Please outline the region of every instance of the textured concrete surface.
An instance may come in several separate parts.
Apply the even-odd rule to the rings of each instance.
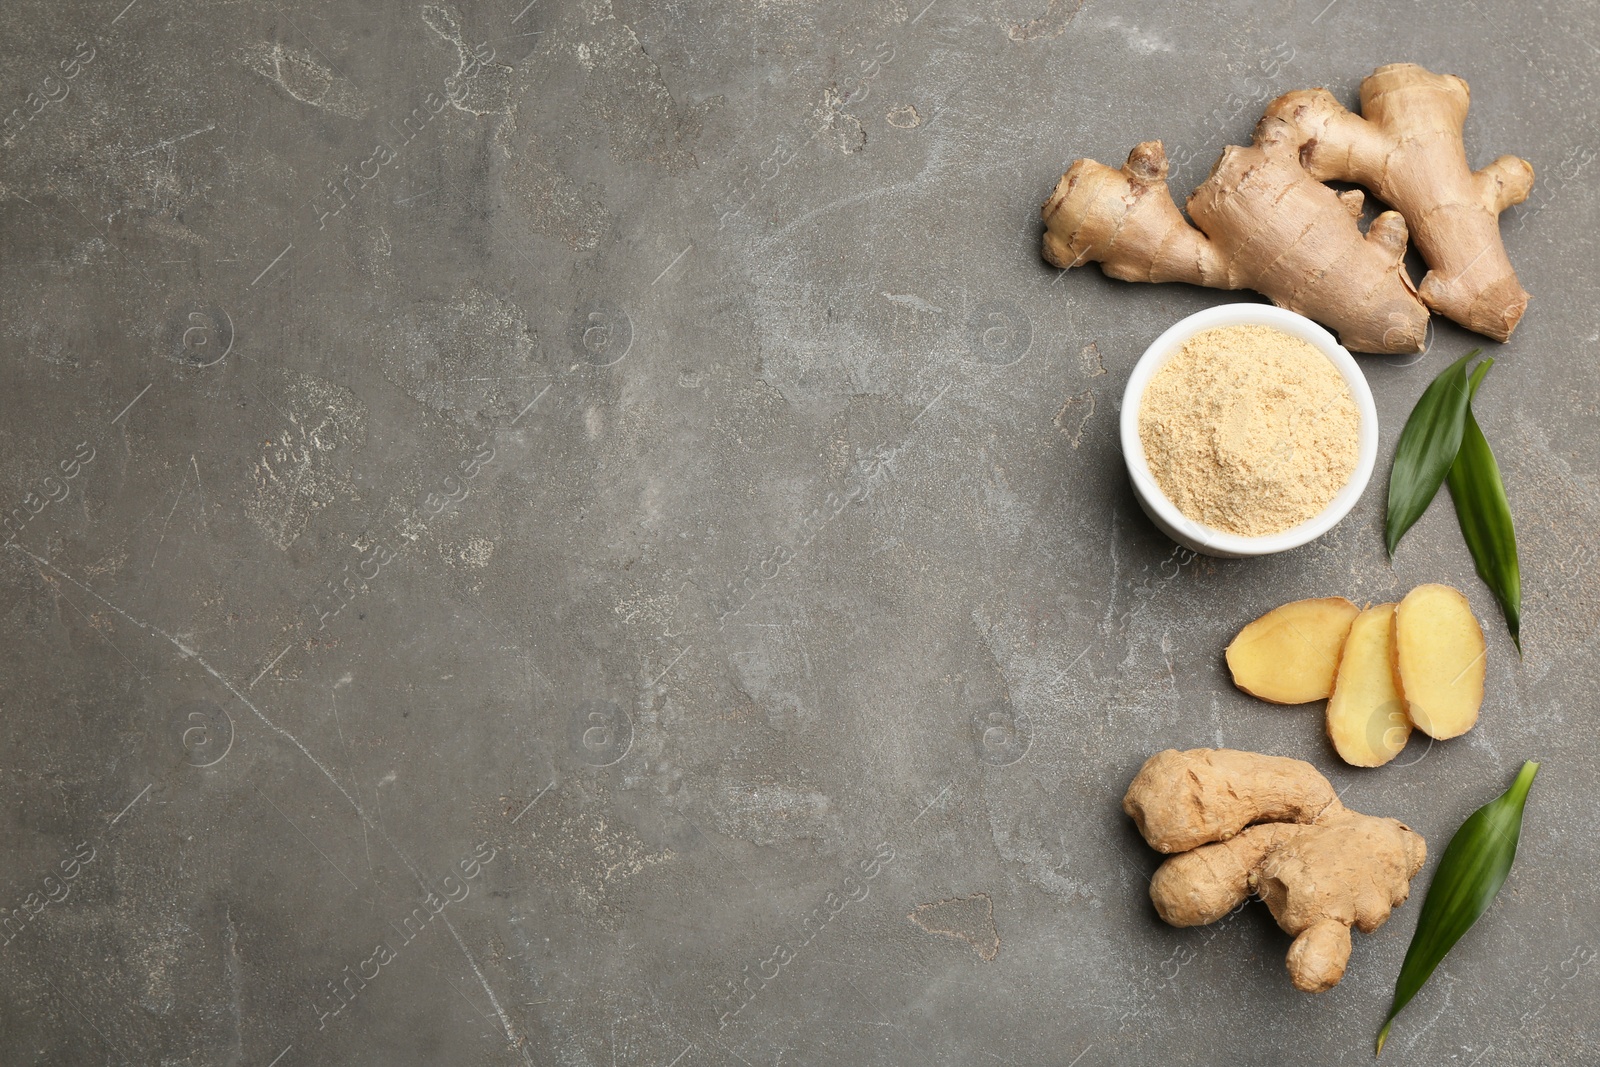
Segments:
[[[21,531],[1,555],[0,1063],[304,1065],[1249,1064],[1366,1062],[1418,911],[1418,897],[1356,946],[1347,980],[1319,998],[1294,993],[1281,967],[1287,942],[1258,903],[1212,928],[1173,930],[1151,914],[1145,880],[1157,863],[1117,806],[1134,769],[1164,746],[1233,745],[1312,759],[1360,810],[1403,817],[1434,849],[1529,756],[1545,760],[1509,886],[1398,1024],[1385,1061],[1437,1065],[1600,1062],[1596,716],[1596,196],[1596,15],[1593,5],[1285,0],[1249,4],[968,0],[828,6],[790,2],[231,3],[17,1],[2,12],[0,490]],[[1213,563],[1176,551],[1136,512],[1115,444],[1118,395],[1134,358],[1161,328],[1227,295],[1054,272],[1039,260],[1037,207],[1074,156],[1117,162],[1137,140],[1165,139],[1185,192],[1280,90],[1326,84],[1347,101],[1373,66],[1407,58],[1471,81],[1470,159],[1519,152],[1540,171],[1535,199],[1506,216],[1509,250],[1535,303],[1477,402],[1522,527],[1527,655],[1519,663],[1441,501],[1386,563],[1377,488],[1322,542],[1271,560]],[[1219,653],[1238,625],[1285,599],[1336,593],[1374,602],[1431,579],[1467,589],[1490,635],[1489,695],[1480,728],[1367,773],[1337,765],[1315,711],[1266,707],[1231,689]],[[1421,360],[1365,359],[1384,423],[1383,460],[1425,381],[1474,340],[1444,324]]]

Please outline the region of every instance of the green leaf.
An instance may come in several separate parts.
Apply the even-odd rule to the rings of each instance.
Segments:
[[[1465,541],[1471,553],[1478,575],[1493,592],[1502,609],[1511,636],[1520,654],[1520,569],[1512,517],[1498,465],[1469,405],[1491,359],[1476,367],[1472,378],[1460,447],[1446,479]]]
[[[1481,350],[1475,349],[1442,371],[1427,388],[1413,409],[1400,435],[1390,476],[1385,534],[1387,551],[1392,556],[1401,538],[1426,510],[1443,482],[1459,450],[1469,395],[1466,366]]]
[[[1377,1041],[1375,1054],[1380,1054],[1395,1017],[1418,992],[1442,959],[1491,904],[1508,875],[1515,857],[1526,798],[1540,764],[1526,761],[1510,789],[1469,816],[1448,844],[1432,880],[1396,985],[1392,1004]]]

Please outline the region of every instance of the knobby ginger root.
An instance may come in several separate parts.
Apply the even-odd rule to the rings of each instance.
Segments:
[[[1216,922],[1253,893],[1264,901],[1282,929],[1295,937],[1285,960],[1292,982],[1302,991],[1319,993],[1335,986],[1343,976],[1351,949],[1350,926],[1373,933],[1409,895],[1410,881],[1422,867],[1427,851],[1422,837],[1395,819],[1366,816],[1343,807],[1329,782],[1307,762],[1233,750],[1196,749],[1184,752],[1168,750],[1149,758],[1131,783],[1122,805],[1152,847],[1172,855],[1155,871],[1150,896],[1162,920],[1179,927]]]
[[[1528,301],[1506,255],[1499,228],[1499,213],[1527,199],[1534,177],[1531,164],[1515,156],[1502,156],[1478,172],[1471,172],[1464,150],[1463,127],[1469,104],[1468,84],[1456,76],[1435,74],[1413,63],[1380,66],[1360,87],[1361,117],[1349,112],[1325,89],[1294,91],[1268,106],[1267,115],[1295,126],[1301,164],[1317,179],[1359,182],[1403,215],[1430,270],[1418,290],[1424,303],[1462,325],[1504,342],[1520,320]]]
[[[1364,236],[1357,223],[1364,197],[1359,191],[1337,193],[1308,174],[1300,165],[1298,128],[1270,115],[1259,123],[1250,147],[1228,146],[1206,181],[1188,197],[1189,226],[1173,201],[1166,182],[1168,163],[1159,140],[1136,145],[1120,172],[1086,158],[1073,163],[1043,207],[1043,258],[1063,269],[1098,260],[1107,276],[1127,281],[1180,281],[1222,289],[1252,289],[1335,330],[1346,347],[1366,353],[1409,353],[1423,350],[1428,313],[1402,267],[1408,228],[1399,213],[1387,210],[1375,218]]]

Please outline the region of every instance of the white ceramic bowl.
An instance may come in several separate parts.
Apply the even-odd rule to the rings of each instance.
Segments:
[[[1173,540],[1197,552],[1215,557],[1238,558],[1266,555],[1302,546],[1327,532],[1349,512],[1367,486],[1374,469],[1379,435],[1377,417],[1371,391],[1358,364],[1327,330],[1302,315],[1268,304],[1236,303],[1209,308],[1181,320],[1158,337],[1136,363],[1123,396],[1120,427],[1122,448],[1135,496],[1148,517]],[[1286,531],[1252,538],[1215,529],[1188,518],[1164,495],[1150,472],[1139,432],[1139,412],[1142,395],[1151,378],[1188,339],[1205,330],[1233,325],[1266,325],[1306,341],[1323,353],[1345,379],[1359,414],[1358,459],[1350,479],[1323,511]]]

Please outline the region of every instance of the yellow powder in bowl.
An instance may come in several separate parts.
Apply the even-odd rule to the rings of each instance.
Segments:
[[[1337,368],[1313,345],[1270,326],[1238,325],[1207,330],[1192,337],[1153,376],[1141,396],[1138,428],[1150,471],[1162,492],[1185,516],[1206,526],[1242,536],[1264,536],[1286,530],[1320,513],[1348,481],[1357,465],[1359,414],[1348,387]]]

